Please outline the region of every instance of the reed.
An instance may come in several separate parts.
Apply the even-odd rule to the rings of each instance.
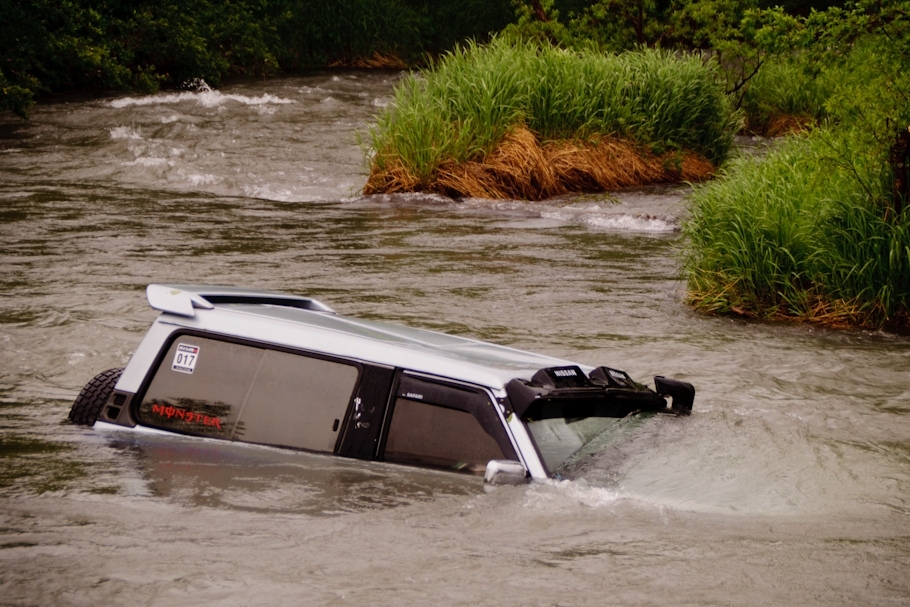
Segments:
[[[763,318],[788,317],[830,324],[846,324],[873,327],[908,326],[910,303],[910,211],[889,218],[885,202],[889,194],[881,169],[885,163],[869,159],[844,164],[844,148],[851,148],[851,132],[820,130],[810,135],[792,137],[764,160],[745,158],[734,161],[716,182],[697,188],[690,200],[692,217],[683,225],[688,238],[684,264],[687,273],[690,301],[702,310]]]
[[[454,168],[504,157],[503,146],[514,148],[516,139],[532,143],[521,133],[525,130],[533,135],[533,144],[542,149],[554,142],[570,142],[579,149],[599,150],[604,142],[624,141],[644,159],[660,161],[671,168],[687,159],[717,166],[726,156],[739,122],[714,79],[713,66],[694,57],[649,50],[610,55],[587,51],[570,51],[530,42],[512,42],[499,38],[484,46],[469,44],[447,54],[424,73],[409,76],[397,87],[393,103],[379,118],[369,134],[371,173],[366,192],[394,189],[444,189],[437,182],[442,169],[449,175]],[[567,191],[578,191],[570,181],[565,183]],[[408,177],[402,182],[395,175]]]

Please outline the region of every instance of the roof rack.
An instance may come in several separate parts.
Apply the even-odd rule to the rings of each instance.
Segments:
[[[191,317],[195,316],[195,309],[213,309],[215,305],[224,304],[272,305],[335,314],[331,308],[316,299],[284,293],[219,286],[172,284],[152,284],[147,287],[147,297],[151,307],[160,311],[181,316]]]

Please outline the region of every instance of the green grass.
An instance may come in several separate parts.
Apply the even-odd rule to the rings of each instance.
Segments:
[[[441,164],[448,161],[482,160],[513,126],[526,125],[542,140],[617,137],[654,147],[657,154],[667,150],[688,149],[699,153],[718,165],[725,159],[739,122],[714,78],[714,66],[696,57],[649,50],[612,55],[588,51],[572,51],[496,38],[486,46],[470,44],[445,55],[427,71],[405,78],[396,90],[394,101],[380,117],[370,134],[372,161],[381,171],[395,162],[426,183]]]
[[[797,56],[786,58],[774,57],[765,62],[754,78],[750,82],[743,99],[742,106],[746,116],[748,130],[759,133],[765,133],[774,128],[774,121],[789,118],[795,122],[806,125],[820,122],[827,116],[826,103],[834,91],[837,74],[830,72],[818,72]]]
[[[873,155],[855,133],[844,129],[836,132],[821,130],[807,136],[792,137],[763,160],[746,158],[733,162],[718,181],[697,188],[690,200],[692,215],[683,227],[688,238],[685,262],[691,300],[702,309],[724,313],[732,311],[760,317],[791,316],[880,327],[905,322],[910,305],[910,211],[895,217],[886,213],[890,184],[886,161]]]

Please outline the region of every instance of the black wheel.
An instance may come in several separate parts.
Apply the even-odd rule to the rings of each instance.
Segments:
[[[122,373],[124,368],[116,368],[108,370],[97,375],[85,385],[73,403],[68,419],[75,424],[90,426],[94,425],[104,405],[107,401]]]

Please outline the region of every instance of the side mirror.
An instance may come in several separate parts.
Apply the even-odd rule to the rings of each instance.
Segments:
[[[492,485],[499,485],[508,484],[513,485],[522,484],[528,482],[528,472],[524,465],[517,461],[509,460],[490,460],[487,465],[484,478],[484,482]]]
[[[694,386],[686,382],[666,378],[662,376],[655,376],[655,391],[662,396],[670,396],[672,399],[672,409],[685,413],[691,412],[695,394]]]

